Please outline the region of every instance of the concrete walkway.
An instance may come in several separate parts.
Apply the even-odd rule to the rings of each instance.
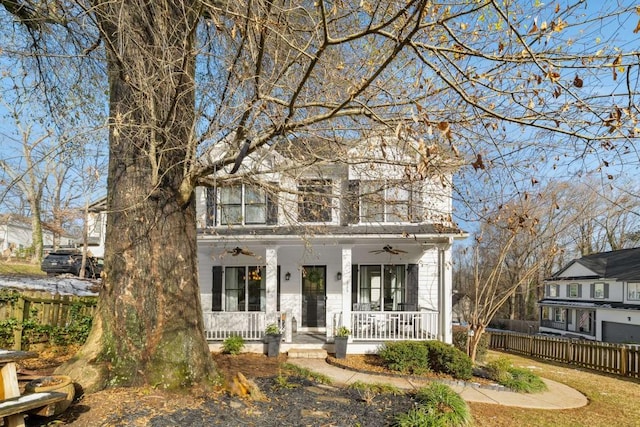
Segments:
[[[543,379],[549,390],[540,393],[528,394],[477,386],[470,383],[462,382],[454,384],[449,384],[453,390],[460,394],[463,399],[470,402],[478,402],[526,408],[547,409],[570,409],[586,406],[588,402],[586,397],[578,391],[560,383],[547,379]],[[417,380],[399,376],[392,376],[361,373],[341,368],[328,364],[324,359],[304,358],[288,358],[287,362],[320,374],[327,376],[336,384],[346,385],[356,382],[389,384],[405,390],[414,390],[428,384],[429,380]]]

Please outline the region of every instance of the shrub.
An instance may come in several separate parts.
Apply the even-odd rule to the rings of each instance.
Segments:
[[[468,407],[465,401],[454,391],[447,385],[440,383],[432,383],[432,384],[419,390],[416,397],[438,422],[432,425],[453,426],[465,426],[471,423],[471,415]]]
[[[456,378],[465,380],[471,378],[473,373],[473,364],[470,358],[465,353],[451,345],[438,341],[427,341],[423,343],[427,348],[429,364],[431,370],[451,375]]]
[[[445,427],[466,426],[471,423],[471,415],[468,407],[465,401],[449,387],[440,383],[432,383],[430,386],[420,389],[416,396],[421,405],[405,414],[398,415],[395,425],[399,427]]]
[[[223,353],[235,355],[239,354],[244,347],[245,343],[243,338],[240,336],[231,336],[224,339],[222,346],[223,350]]]
[[[508,380],[503,383],[503,385],[517,392],[528,393],[535,393],[547,390],[547,387],[541,378],[528,369],[512,367],[509,371],[510,376]]]
[[[412,409],[406,413],[400,414],[396,416],[395,423],[392,425],[395,427],[428,427],[436,425],[434,420],[432,416],[426,409],[422,407],[417,407],[419,408]]]
[[[410,341],[400,341],[398,342],[387,342],[379,349],[378,354],[387,368],[391,370],[403,373],[408,373],[421,374],[429,371],[428,358],[428,352],[427,347],[420,342]]]
[[[514,367],[509,359],[505,357],[501,357],[487,364],[486,368],[490,378],[496,381],[500,384],[514,391],[526,393],[534,393],[543,391],[547,389],[546,385],[539,376],[527,369]]]
[[[509,375],[509,371],[513,366],[511,360],[506,357],[500,357],[488,363],[487,363],[485,367],[490,378],[499,383],[508,380]]]

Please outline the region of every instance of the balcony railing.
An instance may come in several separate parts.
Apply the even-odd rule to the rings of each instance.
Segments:
[[[543,327],[551,328],[565,331],[568,330],[566,322],[562,321],[555,321],[547,319],[542,319],[540,322],[540,326]]]

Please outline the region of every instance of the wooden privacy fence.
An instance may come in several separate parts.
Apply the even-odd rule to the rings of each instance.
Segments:
[[[640,346],[597,342],[592,341],[560,338],[507,332],[492,332],[490,334],[489,348],[497,350],[502,350],[519,354],[580,366],[602,372],[610,373],[629,377],[640,378]]]
[[[13,333],[13,349],[21,351],[24,340],[25,323],[29,323],[62,328],[69,325],[72,320],[72,315],[88,316],[93,317],[96,306],[96,298],[92,298],[53,294],[46,292],[17,292],[0,298],[0,321],[15,320],[15,325]]]

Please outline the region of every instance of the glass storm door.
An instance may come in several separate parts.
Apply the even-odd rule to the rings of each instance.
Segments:
[[[326,327],[326,266],[304,266],[302,281],[302,327]]]

